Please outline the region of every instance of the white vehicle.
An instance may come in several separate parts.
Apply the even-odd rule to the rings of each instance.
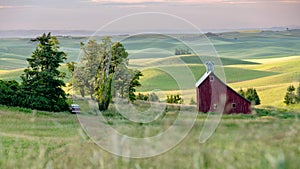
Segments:
[[[80,106],[77,104],[71,104],[70,108],[70,112],[76,114],[76,113],[80,113]]]

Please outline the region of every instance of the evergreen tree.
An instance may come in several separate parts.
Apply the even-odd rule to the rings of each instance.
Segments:
[[[242,88],[237,92],[241,95],[241,96],[246,97],[246,93],[244,92]]]
[[[296,96],[294,92],[295,92],[295,87],[292,85],[291,85],[287,88],[287,92],[284,98],[284,103],[287,105],[291,104],[295,104],[296,102]]]
[[[242,89],[241,89],[237,92],[242,96],[248,100],[252,103],[256,105],[259,105],[261,102],[256,90],[257,89],[251,88],[250,88],[246,90],[246,92]]]
[[[299,103],[300,103],[300,82],[299,85],[297,89],[296,96],[296,102]]]
[[[111,61],[110,72],[108,73],[115,73],[118,66],[119,67],[126,68],[128,65],[128,61],[129,61],[128,57],[128,53],[125,48],[120,42],[117,42],[113,44],[111,50],[111,57],[112,57]]]
[[[250,102],[256,104],[254,105],[259,105],[260,103],[261,102],[256,90],[257,89],[251,88],[250,88],[246,91],[245,95],[246,99],[250,101]]]
[[[62,111],[68,109],[68,105],[66,101],[66,95],[63,89],[61,88],[65,86],[63,79],[65,75],[60,72],[58,68],[66,59],[66,54],[59,50],[59,41],[49,33],[47,35],[45,34],[32,40],[32,42],[38,42],[37,46],[31,57],[27,59],[29,66],[28,68],[24,70],[24,74],[21,76],[22,80],[22,94],[24,99],[21,106],[36,109],[51,111]]]
[[[114,73],[114,78],[113,82],[114,84],[113,96],[123,98],[128,97],[128,92],[130,83],[132,78],[132,74],[130,70],[128,68],[128,54],[126,51],[126,50],[123,45],[119,42],[116,42],[112,47],[112,60],[111,64],[110,73]]]
[[[129,100],[132,102],[136,100],[136,98],[135,91],[136,91],[135,87],[141,86],[140,81],[139,83],[140,76],[143,76],[141,72],[137,70],[135,71],[133,71],[133,77],[129,86],[129,90],[128,92],[129,96]]]

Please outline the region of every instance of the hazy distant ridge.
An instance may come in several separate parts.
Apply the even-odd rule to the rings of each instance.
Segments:
[[[53,36],[77,36],[81,37],[83,36],[85,37],[95,35],[93,34],[97,31],[91,30],[0,30],[0,38],[31,38],[39,36],[43,33],[51,32]],[[217,33],[226,32],[230,32],[240,30],[259,30],[280,31],[285,31],[288,27],[291,31],[291,29],[300,29],[300,26],[291,26],[287,27],[282,27],[262,28],[245,28],[225,29],[219,29],[203,30],[202,29],[203,33],[210,32]],[[111,35],[130,34],[130,32],[108,32],[98,31],[97,34],[98,36]],[[163,33],[178,33],[171,30],[157,30],[154,32]],[[183,32],[179,32],[182,34],[187,33],[196,33],[194,32],[187,31]],[[146,30],[145,30],[146,33],[148,31]]]

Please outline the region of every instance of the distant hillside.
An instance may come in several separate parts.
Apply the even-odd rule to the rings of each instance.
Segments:
[[[237,58],[251,59],[256,58],[271,58],[287,56],[295,56],[300,54],[300,30],[293,30],[289,31],[283,31],[279,32],[269,31],[264,31],[252,33],[242,32],[235,32],[221,33],[217,35],[219,36],[214,36],[210,37],[210,39],[214,45],[214,46],[218,52],[222,57]]]
[[[289,31],[283,31],[279,32],[269,31],[251,32],[247,31],[241,32],[236,32],[218,33],[213,36],[208,37],[221,58],[245,59],[262,58],[270,58],[290,56],[300,55],[300,30],[293,30]],[[130,55],[129,56],[130,59],[167,58],[174,55],[176,46],[182,46],[182,42],[178,41],[175,37],[186,37],[185,39],[195,46],[206,41],[196,40],[195,42],[192,34],[188,35],[174,35],[167,36],[166,38],[152,36],[147,38],[140,36],[131,37],[124,39],[127,36],[113,36],[114,41],[122,40],[123,43]],[[0,38],[0,70],[11,70],[26,67],[26,58],[30,56],[36,45],[30,42],[30,38]],[[65,51],[68,55],[68,61],[75,61],[79,59],[80,49],[80,42],[86,42],[89,37],[81,37],[59,36],[58,38],[61,44],[61,50]],[[187,63],[190,63],[192,58],[181,58],[186,59]],[[228,59],[223,59],[225,65],[227,65],[228,63]],[[100,36],[95,39],[101,40]],[[244,60],[241,64],[245,64]],[[232,64],[232,60],[229,63]]]
[[[0,31],[0,38],[31,38],[39,36],[44,33],[46,33],[50,32],[55,36],[86,36],[84,37],[93,35],[94,31],[80,30],[4,30]]]

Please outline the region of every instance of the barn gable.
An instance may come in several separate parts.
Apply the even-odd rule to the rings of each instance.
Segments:
[[[239,113],[250,114],[251,112],[251,102],[246,99],[234,90],[228,86],[214,74],[211,70],[211,68],[209,72],[208,70],[198,81],[195,85],[197,92],[197,103],[198,111],[201,112],[218,112],[223,111],[224,114]]]

